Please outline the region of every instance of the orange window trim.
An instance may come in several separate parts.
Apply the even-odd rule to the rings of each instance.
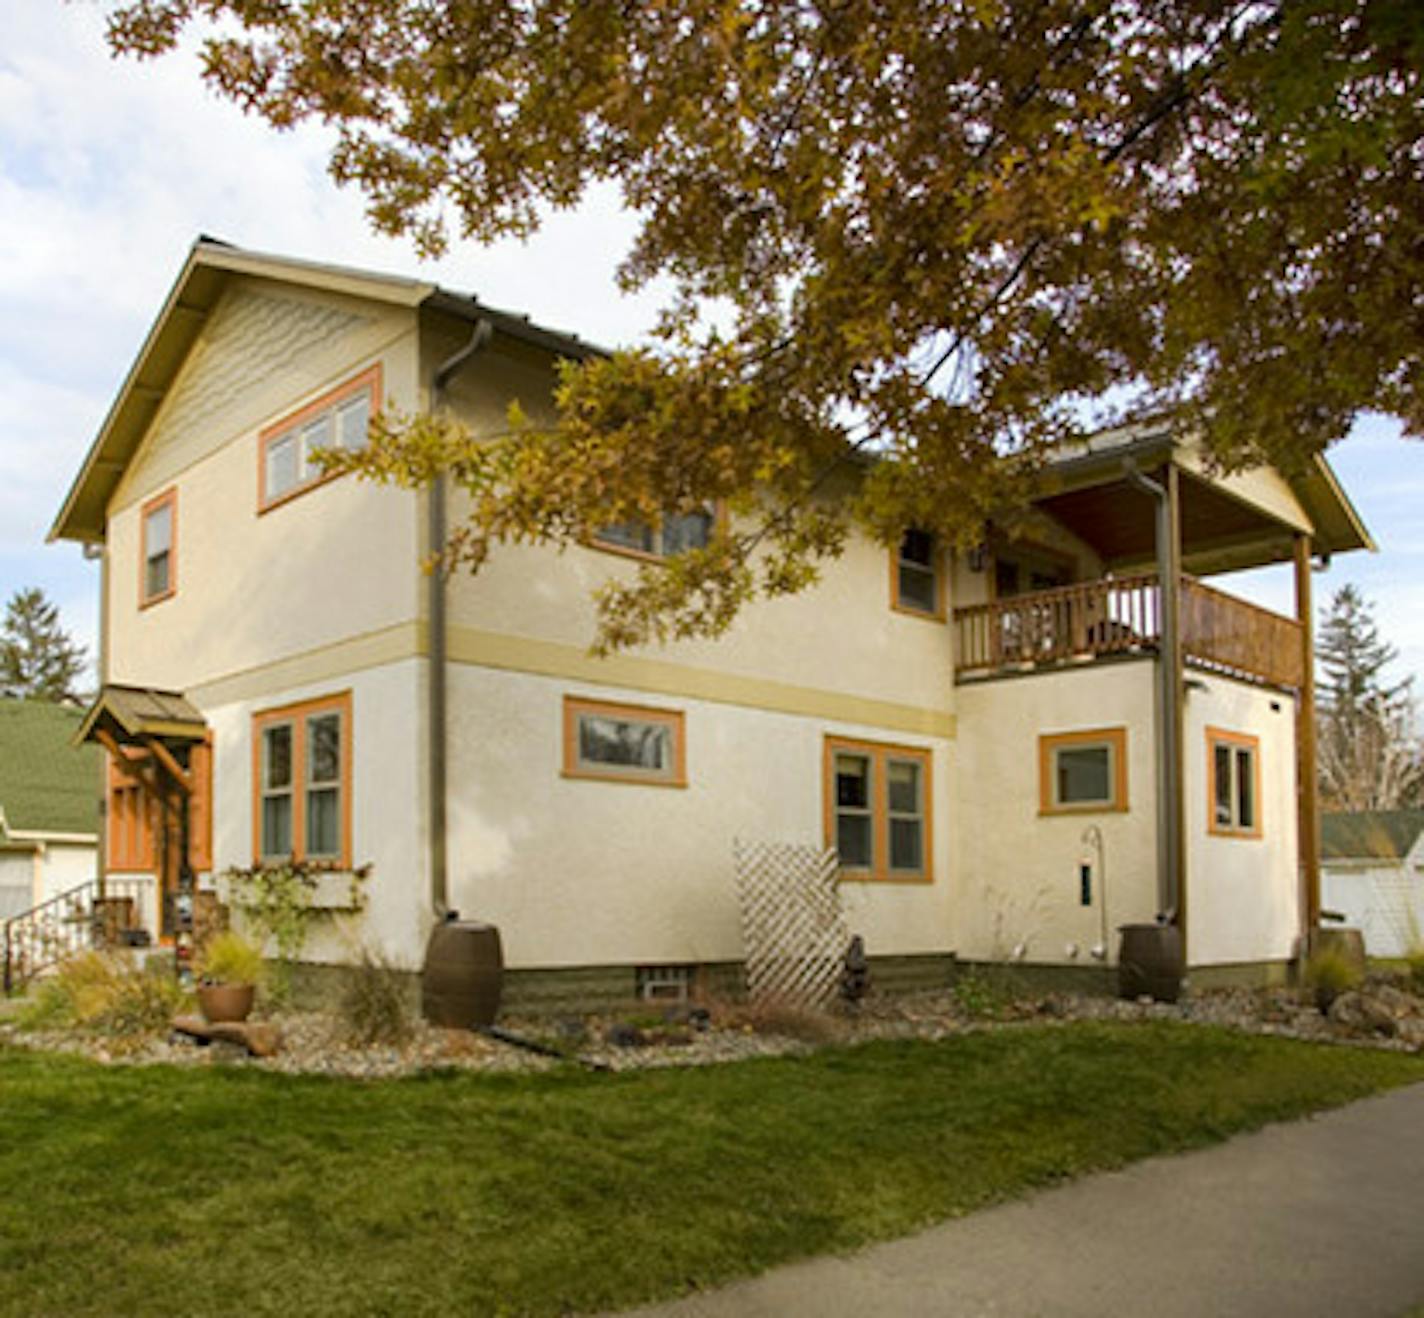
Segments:
[[[1261,791],[1261,761],[1259,737],[1208,725],[1205,730],[1207,761],[1207,825],[1209,835],[1242,839],[1260,839],[1263,835],[1263,803]],[[1222,825],[1216,821],[1215,809],[1217,788],[1215,751],[1218,745],[1250,750],[1251,754],[1254,821],[1250,828]]]
[[[341,850],[337,858],[320,857],[335,868],[346,869],[351,867],[353,760],[352,698],[349,690],[332,695],[257,712],[252,717],[252,852],[255,865],[277,857],[263,857],[261,835],[262,809],[261,750],[263,730],[269,726],[286,723],[292,724],[292,860],[305,860],[306,792],[306,720],[311,716],[334,711],[341,715]]]
[[[563,760],[562,777],[662,787],[686,788],[688,784],[686,760],[685,716],[684,711],[565,695],[563,703]],[[632,770],[621,770],[613,766],[594,768],[580,763],[578,751],[578,719],[584,713],[605,717],[626,719],[662,725],[670,728],[673,751],[673,763],[669,774],[658,775]]]
[[[654,551],[646,551],[604,540],[596,534],[584,541],[584,546],[594,551],[646,563],[665,563],[668,556]],[[713,507],[714,535],[726,535],[730,521],[726,502],[718,499]],[[653,523],[654,530],[661,523]]]
[[[378,414],[382,393],[382,366],[379,362],[333,388],[316,399],[261,430],[257,450],[258,511],[259,516],[335,479],[343,473],[327,472],[298,483],[290,489],[269,498],[266,489],[267,450],[270,444],[325,410],[336,407],[364,389],[369,392],[369,410],[372,418]]]
[[[141,549],[139,560],[139,608],[144,609],[173,597],[177,591],[178,534],[177,486],[171,486],[143,504],[140,511]],[[148,528],[151,515],[165,505],[169,506],[170,536],[168,555],[168,583],[166,589],[153,595],[147,594]]]
[[[943,552],[935,540],[930,566],[934,573],[936,606],[933,611],[927,611],[913,604],[905,602],[900,595],[900,580],[901,546],[891,546],[888,551],[889,562],[890,604],[892,611],[924,620],[943,622],[947,620],[946,597],[946,574]]]
[[[1127,756],[1127,729],[1123,727],[1108,727],[1063,733],[1041,735],[1039,739],[1039,815],[1044,816],[1115,812],[1126,812],[1129,808]],[[1054,782],[1054,758],[1058,749],[1107,744],[1112,749],[1114,765],[1111,800],[1107,802],[1060,803],[1055,801]]]
[[[823,828],[827,850],[837,846],[835,783],[835,757],[838,752],[866,755],[871,761],[873,774],[871,809],[873,844],[872,868],[868,870],[841,869],[841,882],[868,882],[898,884],[933,884],[933,825],[932,752],[926,748],[893,743],[874,742],[829,735],[824,739],[823,762]],[[923,851],[924,868],[919,874],[891,870],[889,864],[888,776],[883,769],[886,759],[911,760],[920,765],[922,775]]]

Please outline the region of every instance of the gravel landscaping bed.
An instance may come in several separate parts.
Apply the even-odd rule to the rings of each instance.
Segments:
[[[564,1053],[568,1062],[482,1035],[415,1024],[401,1044],[353,1044],[338,1017],[319,1013],[283,1013],[270,1018],[281,1031],[281,1049],[274,1058],[253,1059],[239,1046],[219,1042],[203,1045],[175,1034],[133,1040],[64,1031],[25,1031],[11,1019],[0,1020],[0,1043],[81,1055],[110,1064],[242,1065],[287,1074],[321,1074],[353,1078],[381,1078],[447,1069],[507,1072],[543,1070],[570,1063],[614,1071],[652,1067],[703,1065],[806,1052],[822,1044],[910,1038],[939,1039],[971,1031],[1008,1028],[1030,1022],[1177,1020],[1313,1041],[1408,1051],[1424,1051],[1424,1000],[1395,980],[1375,977],[1358,991],[1342,994],[1325,1014],[1294,990],[1223,990],[1195,993],[1174,1004],[1063,994],[1016,994],[1010,984],[871,998],[847,1012],[758,1014],[750,1008],[672,1009],[665,1018],[647,1013],[626,1018],[599,1016],[500,1022],[503,1029]]]

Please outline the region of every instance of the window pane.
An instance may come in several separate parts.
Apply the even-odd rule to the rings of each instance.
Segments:
[[[304,480],[314,478],[320,474],[320,468],[312,456],[316,449],[333,447],[333,414],[328,411],[309,423],[303,428],[300,470],[300,478]]]
[[[1233,796],[1231,779],[1232,763],[1231,749],[1225,745],[1218,744],[1213,747],[1214,765],[1214,817],[1218,826],[1228,827],[1232,824]]]
[[[340,716],[333,713],[309,718],[307,724],[307,766],[308,782],[315,784],[337,782],[340,778]]]
[[[1237,794],[1237,813],[1236,822],[1242,829],[1253,829],[1255,824],[1254,777],[1252,762],[1252,751],[1239,748],[1236,752]]]
[[[899,556],[902,562],[916,565],[933,570],[933,537],[924,531],[908,530],[903,537]]]
[[[292,728],[290,724],[280,724],[263,729],[263,787],[269,789],[280,789],[290,787],[292,780]]]
[[[872,862],[872,822],[869,816],[857,814],[840,814],[837,818],[837,848],[842,866],[849,868],[870,869]]]
[[[170,553],[166,550],[156,555],[150,553],[145,566],[145,600],[167,593],[170,585]]]
[[[654,546],[652,528],[640,522],[625,522],[605,526],[598,533],[596,538],[604,543],[649,553],[653,552]]]
[[[713,517],[704,510],[688,514],[669,517],[664,521],[662,529],[662,552],[667,556],[687,549],[704,547],[709,543],[713,525]]]
[[[261,851],[263,856],[274,857],[291,855],[292,849],[292,803],[290,795],[265,796],[262,803]]]
[[[337,788],[324,788],[307,791],[306,842],[306,855],[318,857],[332,857],[340,855],[340,794]]]
[[[920,791],[920,766],[913,762],[898,760],[889,760],[886,770],[889,798],[889,811],[899,814],[921,814]]]
[[[339,445],[348,450],[354,451],[365,447],[368,437],[369,411],[369,395],[364,391],[341,406],[338,413]]]
[[[298,482],[298,461],[297,438],[295,434],[289,433],[269,443],[266,449],[265,493],[268,499],[276,497],[293,488]]]
[[[836,803],[838,808],[870,809],[870,776],[869,759],[864,755],[836,754],[835,764],[836,784]]]
[[[1058,800],[1059,804],[1112,803],[1111,777],[1111,756],[1109,747],[1104,745],[1059,748],[1055,751]]]
[[[578,727],[580,761],[588,764],[607,765],[659,772],[668,770],[672,760],[671,729],[667,724],[621,719],[581,712]]]
[[[899,602],[902,606],[933,614],[938,611],[937,585],[934,570],[902,562],[899,566]]]
[[[148,514],[145,520],[145,552],[150,559],[171,549],[172,524],[172,503],[163,503]]]
[[[890,868],[895,871],[906,871],[921,872],[923,868],[923,822],[919,819],[909,819],[895,818],[890,821]]]

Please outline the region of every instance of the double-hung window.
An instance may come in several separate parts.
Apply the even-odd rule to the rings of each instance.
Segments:
[[[1126,811],[1128,807],[1127,770],[1127,730],[1119,727],[1043,735],[1039,740],[1040,812],[1045,815],[1065,813],[1093,813],[1107,811]]]
[[[171,488],[144,504],[141,510],[141,556],[140,605],[145,607],[173,596],[177,588],[176,556],[177,487]]]
[[[843,879],[875,881],[931,882],[931,756],[926,750],[828,736],[825,746],[826,843],[838,851]]]
[[[345,694],[259,713],[254,719],[254,852],[259,861],[296,859],[350,866],[351,698]]]
[[[666,515],[655,524],[633,521],[611,524],[600,529],[592,540],[595,547],[639,556],[664,558],[689,549],[704,548],[710,542],[716,519],[713,513],[703,508],[687,513]]]
[[[327,479],[314,455],[318,449],[360,450],[366,444],[369,423],[379,404],[381,373],[377,364],[261,432],[259,442],[259,511],[263,511]]]
[[[927,532],[911,529],[905,532],[898,548],[892,556],[891,573],[892,607],[898,611],[938,620],[945,619],[944,582],[942,567],[943,557],[933,536]]]
[[[1215,834],[1244,837],[1261,837],[1259,738],[1210,726],[1206,731],[1208,758],[1207,773],[1208,779],[1209,831]]]

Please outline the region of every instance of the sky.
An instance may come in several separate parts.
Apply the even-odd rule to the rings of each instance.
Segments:
[[[195,237],[206,233],[252,249],[427,278],[603,344],[628,344],[652,329],[656,295],[625,296],[614,285],[614,270],[635,229],[611,191],[599,191],[574,212],[555,215],[529,243],[458,244],[439,262],[420,262],[410,242],[376,237],[366,223],[359,193],[337,188],[325,171],[331,135],[314,126],[280,134],[205,90],[191,51],[146,64],[110,58],[103,36],[105,6],[83,0],[5,0],[5,40],[0,46],[0,601],[37,584],[59,605],[64,627],[92,651],[96,640],[98,571],[74,544],[45,544],[46,533]],[[1401,651],[1396,674],[1424,674],[1424,448],[1402,438],[1397,423],[1378,416],[1364,418],[1329,457],[1381,551],[1341,556],[1315,578],[1317,602],[1349,581],[1374,602],[1382,633]],[[1221,586],[1285,613],[1293,610],[1290,569],[1280,567],[1218,580]]]

